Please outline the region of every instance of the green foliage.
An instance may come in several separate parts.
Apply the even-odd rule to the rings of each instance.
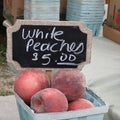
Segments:
[[[5,90],[1,91],[0,92],[0,96],[4,96],[13,95],[13,92],[9,91],[3,91]]]
[[[4,45],[2,44],[0,44],[0,65],[6,62],[6,49]]]

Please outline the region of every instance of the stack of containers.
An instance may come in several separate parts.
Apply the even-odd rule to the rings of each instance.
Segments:
[[[66,20],[71,21],[83,21],[86,25],[87,27],[93,31],[93,36],[95,36],[99,35],[100,30],[101,26],[102,22],[103,24],[104,8],[104,0],[68,0],[67,3],[67,7]]]
[[[47,0],[24,0],[24,19],[35,20],[59,20],[60,4],[60,0],[49,0],[51,1]]]

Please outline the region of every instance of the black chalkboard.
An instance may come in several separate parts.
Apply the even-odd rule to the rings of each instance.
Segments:
[[[80,29],[80,27],[75,25],[76,26],[52,25],[21,25],[19,29],[19,30],[16,31],[12,33],[12,54],[13,60],[18,62],[19,63],[21,67],[27,68],[31,67],[36,68],[77,68],[79,64],[85,61],[86,61],[86,57],[87,39],[87,34],[82,32]]]

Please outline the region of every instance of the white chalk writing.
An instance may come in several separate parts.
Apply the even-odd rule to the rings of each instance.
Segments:
[[[26,41],[26,48],[25,48],[27,53],[33,50],[32,61],[38,61],[41,57],[41,59],[45,61],[41,64],[44,65],[49,65],[51,61],[51,56],[54,52],[55,53],[57,54],[58,52],[62,54],[59,56],[59,60],[58,59],[54,61],[59,61],[56,65],[65,65],[63,64],[70,65],[76,65],[75,60],[76,62],[77,57],[75,56],[83,53],[84,49],[84,43],[82,42],[74,42],[74,40],[70,42],[67,42],[64,37],[63,39],[64,33],[64,31],[62,30],[57,30],[56,26],[55,28],[54,26],[52,29],[48,31],[44,31],[37,28],[38,29],[32,29],[26,30],[24,27],[22,30],[22,39]],[[44,52],[44,54],[40,57],[39,58],[39,54],[40,52]],[[51,42],[51,40],[54,40],[54,42]],[[44,41],[47,40],[47,42]],[[48,53],[45,53],[46,51]]]

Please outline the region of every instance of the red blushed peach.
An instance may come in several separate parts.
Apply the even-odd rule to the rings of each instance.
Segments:
[[[48,112],[46,113],[51,112],[60,112],[67,111],[68,109],[68,102],[66,96],[60,91],[56,89],[52,88],[47,88],[38,92],[34,95],[32,96],[31,101],[31,108],[33,109],[35,113],[41,113],[46,112],[44,113]]]
[[[40,90],[41,90],[45,88],[49,87],[49,82],[50,82],[48,77],[45,72],[44,72],[41,70],[29,69],[25,69],[27,70],[22,71],[17,77],[14,84],[14,90],[26,103],[27,104],[29,105],[30,103],[31,98],[34,94]]]
[[[58,89],[59,90],[65,94],[69,102],[70,101],[77,100],[75,99],[82,97],[80,98],[84,98],[85,96],[86,87],[85,89],[86,84],[86,80],[84,75],[80,70],[76,69],[63,69],[59,70],[57,73],[56,72],[53,76],[51,80],[51,87],[54,88]]]
[[[88,100],[83,98],[80,98],[70,103],[69,104],[68,110],[70,111],[71,110],[80,110],[89,108],[93,108],[94,106],[94,104]]]

